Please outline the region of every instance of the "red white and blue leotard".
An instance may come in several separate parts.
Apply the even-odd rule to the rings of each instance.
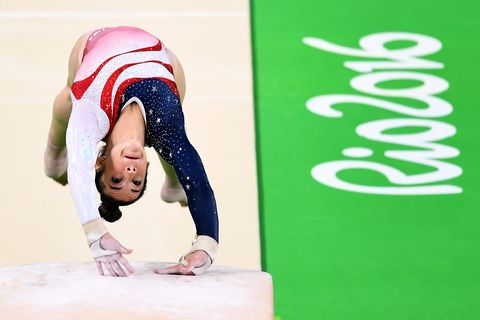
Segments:
[[[92,174],[95,166],[97,144],[111,132],[121,112],[122,108],[134,101],[140,105],[146,124],[146,144],[154,148],[160,156],[173,166],[187,196],[190,211],[194,220],[198,235],[207,235],[218,241],[218,219],[215,199],[199,155],[190,143],[185,133],[183,114],[173,72],[166,49],[160,40],[143,30],[132,27],[103,28],[92,33],[86,45],[82,62],[72,86],[72,95],[73,106],[67,130],[68,170],[68,179],[75,206],[82,224],[99,217],[96,202],[96,191]]]

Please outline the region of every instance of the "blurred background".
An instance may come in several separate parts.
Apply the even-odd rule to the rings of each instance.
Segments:
[[[90,254],[67,187],[62,187],[43,175],[43,156],[51,115],[53,100],[66,81],[68,57],[75,42],[85,32],[106,26],[131,25],[142,28],[157,36],[177,55],[185,70],[187,86],[184,110],[188,135],[202,158],[217,199],[220,222],[221,247],[217,264],[260,270],[259,232],[254,138],[251,54],[248,1],[239,0],[222,3],[217,1],[142,1],[10,1],[0,0],[0,91],[0,131],[2,146],[0,165],[4,168],[0,215],[0,240],[5,246],[0,255],[0,264],[5,265],[59,261],[91,260]],[[117,223],[108,225],[109,230],[126,246],[135,250],[130,260],[175,261],[188,249],[195,234],[194,226],[188,210],[176,204],[164,204],[160,198],[160,189],[165,177],[153,148],[148,150],[150,162],[148,190],[143,199],[135,205],[123,209],[124,216]]]
[[[409,319],[476,320],[480,318],[480,286],[477,279],[480,268],[480,202],[478,198],[480,171],[478,94],[480,5],[472,0],[424,2],[405,0],[400,2],[352,0],[342,2],[310,0],[283,2],[270,0],[190,1],[16,1],[0,0],[0,122],[2,183],[0,215],[2,251],[0,265],[63,261],[91,260],[67,189],[43,177],[43,155],[54,96],[66,82],[68,53],[77,38],[86,31],[105,26],[136,25],[156,35],[177,54],[184,67],[188,86],[184,107],[189,137],[200,153],[218,201],[221,247],[217,264],[267,271],[273,276],[276,319],[401,320]],[[122,243],[134,249],[131,260],[175,261],[189,246],[195,231],[188,210],[161,202],[159,195],[164,175],[152,151],[148,189],[142,201],[124,210],[124,217],[109,228]]]

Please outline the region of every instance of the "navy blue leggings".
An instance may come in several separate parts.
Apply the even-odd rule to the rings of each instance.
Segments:
[[[159,155],[173,167],[181,184],[187,195],[189,209],[196,227],[197,234],[210,236],[218,242],[218,218],[215,198],[200,157],[186,136],[184,125],[184,117],[179,99],[170,88],[170,87],[160,80],[154,79],[146,79],[131,85],[125,90],[120,108],[132,98],[136,97],[142,102],[146,115],[146,134],[145,141],[147,145],[153,147]]]

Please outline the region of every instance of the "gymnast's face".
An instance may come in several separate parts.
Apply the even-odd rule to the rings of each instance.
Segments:
[[[128,202],[137,199],[144,186],[148,164],[145,151],[143,146],[132,142],[128,142],[115,145],[105,156],[97,158],[97,169],[103,169],[103,174],[100,181],[105,185],[104,193],[109,196],[119,201]]]

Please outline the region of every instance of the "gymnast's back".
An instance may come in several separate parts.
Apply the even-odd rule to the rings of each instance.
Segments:
[[[107,62],[114,57],[127,52],[133,52],[144,49],[152,50],[164,49],[176,80],[181,99],[183,100],[185,85],[184,73],[180,63],[174,53],[166,48],[164,44],[155,36],[144,30],[136,27],[128,26],[120,26],[116,27],[107,27],[87,32],[78,39],[71,52],[69,60],[67,85],[71,88],[74,82],[84,79],[92,75],[98,67]]]

